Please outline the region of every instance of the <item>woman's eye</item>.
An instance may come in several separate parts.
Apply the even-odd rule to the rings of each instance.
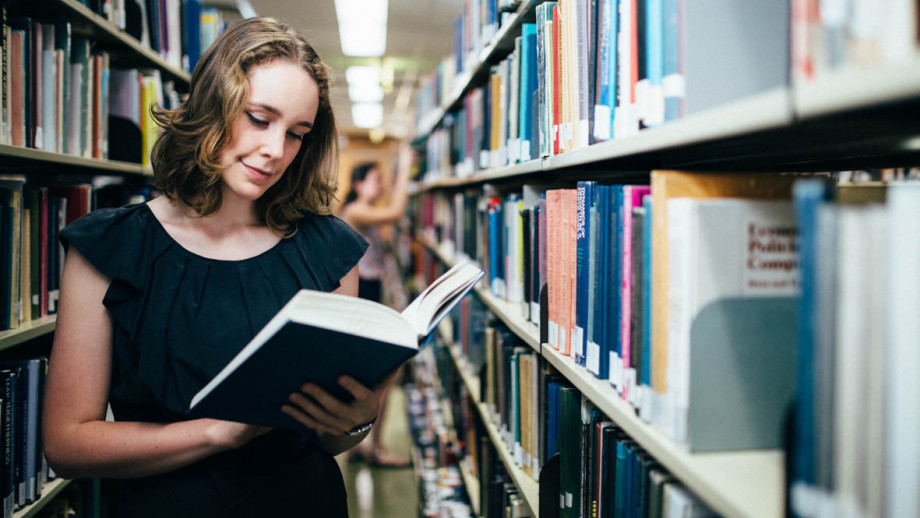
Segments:
[[[305,134],[299,134],[291,132],[287,132],[289,137],[302,142],[305,138]]]
[[[247,116],[254,125],[261,126],[268,126],[269,122],[258,118],[254,116],[254,115],[247,111],[246,114]]]

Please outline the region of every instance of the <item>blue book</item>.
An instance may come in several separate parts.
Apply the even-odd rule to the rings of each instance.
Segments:
[[[201,46],[200,31],[201,0],[183,0],[185,11],[185,16],[183,22],[185,34],[185,50],[188,60],[188,71],[193,72],[195,67],[200,59],[202,52]]]
[[[549,382],[547,390],[548,409],[547,414],[546,445],[545,459],[549,459],[553,455],[558,452],[557,442],[559,427],[559,391],[560,383],[556,382]]]
[[[646,0],[646,63],[649,86],[649,107],[645,119],[646,126],[651,127],[657,126],[664,122],[664,97],[662,87],[664,61],[663,0]]]
[[[682,45],[681,38],[681,6],[682,0],[663,0],[663,80],[663,90],[665,106],[665,121],[676,120],[682,116],[683,95],[681,87],[673,88],[669,85],[680,84],[683,80],[680,65],[680,56]]]
[[[610,225],[608,211],[610,186],[596,185],[594,211],[596,218],[590,233],[595,234],[594,243],[594,252],[591,259],[595,271],[594,280],[591,284],[591,290],[590,301],[592,305],[589,311],[592,317],[591,321],[590,336],[586,351],[586,363],[588,370],[600,379],[606,379],[608,375],[607,362],[605,351],[606,302],[609,297],[603,295],[609,292],[606,285],[607,272],[605,266],[605,261],[608,256],[606,249],[608,240],[607,231]]]
[[[534,158],[531,153],[532,143],[535,138],[531,131],[532,123],[534,117],[533,108],[533,100],[537,90],[537,47],[536,24],[526,22],[522,27],[520,74],[520,89],[518,97],[519,103],[518,113],[519,117],[518,127],[521,140],[521,162],[528,161]]]
[[[489,208],[489,237],[490,241],[489,246],[490,251],[489,255],[490,261],[489,269],[490,281],[490,285],[492,293],[498,295],[499,287],[504,282],[503,271],[503,265],[504,259],[502,242],[503,238],[503,221],[501,204],[499,203]]]
[[[645,293],[643,311],[642,345],[643,349],[642,355],[643,361],[640,376],[640,385],[651,386],[652,358],[652,328],[651,324],[652,312],[651,278],[652,274],[652,255],[653,251],[652,238],[653,204],[651,195],[643,199],[643,206],[646,210],[643,225],[643,281],[644,285],[643,289]]]
[[[622,436],[617,442],[616,451],[615,497],[615,507],[614,516],[618,518],[625,517],[625,498],[627,466],[627,449],[625,444],[625,440]]]
[[[585,355],[587,343],[588,311],[589,302],[590,222],[590,208],[593,204],[594,193],[596,182],[592,181],[578,181],[577,186],[576,252],[576,312],[575,335],[572,342],[575,361],[578,365],[585,365]]]
[[[798,334],[796,397],[796,423],[794,432],[795,454],[792,460],[793,480],[813,485],[816,479],[815,466],[815,404],[814,357],[817,340],[819,318],[817,313],[818,309],[817,269],[818,265],[818,210],[826,196],[826,184],[821,180],[802,180],[794,184],[793,195],[799,233],[799,254],[801,293],[799,299],[797,330]]]
[[[610,217],[612,225],[608,233],[610,241],[609,245],[605,251],[610,256],[607,262],[608,282],[606,292],[612,294],[607,300],[606,315],[607,324],[606,329],[606,353],[610,361],[617,361],[620,357],[620,343],[621,317],[620,304],[621,264],[620,256],[623,237],[621,210],[624,204],[623,197],[623,185],[612,186],[610,198]],[[613,379],[615,364],[608,365],[610,378]]]

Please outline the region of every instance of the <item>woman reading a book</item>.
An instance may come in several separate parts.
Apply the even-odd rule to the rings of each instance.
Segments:
[[[389,203],[381,206],[376,203],[385,193],[381,170],[377,163],[371,162],[357,165],[352,170],[350,188],[339,214],[341,218],[362,235],[368,243],[367,251],[358,264],[359,278],[359,297],[379,302],[383,301],[383,281],[386,265],[385,256],[387,248],[381,229],[383,225],[397,222],[405,213],[408,200],[408,184],[412,155],[411,147],[404,143],[400,149],[397,171]],[[374,467],[407,467],[410,463],[409,459],[400,457],[383,448],[381,431],[386,412],[385,398],[378,416],[377,427],[371,431],[370,438],[349,453],[350,460],[363,460]]]
[[[281,431],[214,419],[190,419],[184,414],[193,395],[215,375],[301,287],[357,296],[358,262],[366,247],[365,241],[342,221],[330,215],[335,186],[336,127],[330,102],[328,70],[310,45],[289,27],[270,18],[244,20],[226,31],[204,55],[193,74],[187,101],[175,111],[154,111],[163,132],[151,155],[156,184],[164,195],[148,203],[96,211],[69,226],[61,235],[67,254],[43,415],[44,450],[51,466],[61,477],[116,477],[113,516],[297,516],[347,517],[344,483],[333,456],[360,443],[376,417],[382,395],[395,376],[389,376],[380,386],[366,387],[344,376],[339,384],[355,398],[348,404],[309,384],[290,396],[282,410],[303,425],[302,432]],[[115,422],[106,421],[106,403],[110,405]]]

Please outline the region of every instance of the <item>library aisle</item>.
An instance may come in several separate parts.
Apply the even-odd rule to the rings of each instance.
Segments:
[[[347,453],[336,458],[342,471],[348,494],[349,518],[389,518],[414,516],[418,511],[418,501],[415,475],[412,467],[402,469],[369,467],[365,462],[348,462]],[[407,399],[405,391],[400,386],[394,386],[390,393],[382,440],[387,449],[399,457],[410,457],[411,441],[407,419]]]

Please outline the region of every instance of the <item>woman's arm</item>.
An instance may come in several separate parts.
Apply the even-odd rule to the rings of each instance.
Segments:
[[[330,454],[336,455],[351,448],[361,442],[368,433],[357,436],[348,436],[343,433],[358,426],[375,420],[387,389],[395,380],[399,371],[398,369],[374,388],[367,388],[349,376],[342,376],[339,381],[341,386],[355,397],[351,403],[344,403],[313,384],[305,384],[300,392],[290,395],[290,405],[286,405],[282,410],[306,426],[317,431],[321,447]],[[355,266],[340,282],[340,287],[333,292],[357,297],[358,287],[358,270]]]
[[[111,377],[112,353],[112,320],[101,301],[111,281],[89,263],[75,248],[71,246],[64,267],[54,343],[50,360],[42,420],[45,453],[49,463],[58,474],[67,478],[88,477],[136,477],[166,472],[189,464],[218,452],[242,446],[268,429],[223,421],[204,419],[166,424],[134,422],[106,422],[105,416]]]

